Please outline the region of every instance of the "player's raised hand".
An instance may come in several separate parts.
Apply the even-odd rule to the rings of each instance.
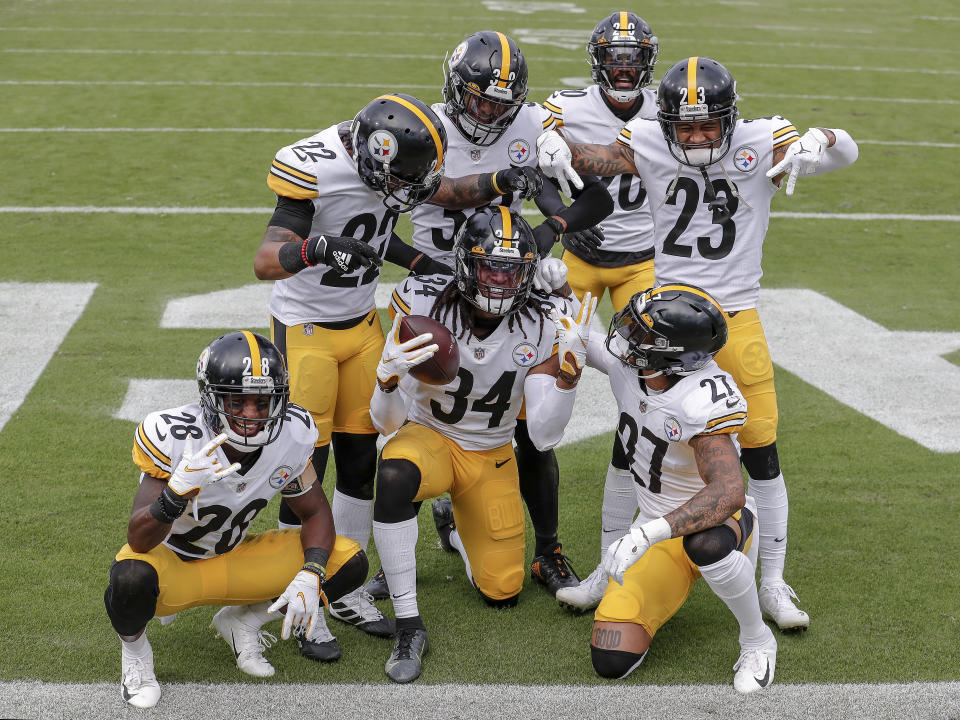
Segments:
[[[592,293],[586,292],[576,317],[570,316],[561,316],[556,307],[551,309],[550,315],[556,326],[559,346],[558,351],[560,362],[560,377],[568,382],[576,384],[585,365],[590,331],[590,322],[594,314],[598,299],[592,297]]]
[[[216,454],[216,450],[227,440],[227,433],[221,433],[198,450],[194,451],[192,438],[188,436],[183,455],[168,483],[170,490],[180,497],[184,497],[196,490],[200,492],[204,487],[217,482],[239,470],[241,464],[235,463],[224,468]]]
[[[825,151],[829,146],[829,140],[824,132],[817,128],[811,128],[798,140],[787,147],[784,158],[766,173],[767,178],[773,178],[783,173],[787,173],[786,195],[791,196],[794,192],[795,185],[798,177],[816,174]]]
[[[572,166],[572,153],[564,139],[556,131],[550,130],[541,134],[537,139],[538,161],[541,172],[547,177],[556,179],[562,192],[569,197],[572,197],[570,182],[577,190],[582,189],[584,183]]]

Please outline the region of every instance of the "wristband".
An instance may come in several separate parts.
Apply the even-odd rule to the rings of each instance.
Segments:
[[[179,497],[167,486],[165,486],[155,502],[149,506],[149,513],[159,522],[167,524],[171,524],[183,514],[189,501],[188,499]]]
[[[278,254],[278,261],[281,267],[288,273],[295,274],[309,266],[303,256],[303,244],[294,241],[281,244]]]
[[[305,564],[315,564],[319,566],[324,570],[330,556],[330,552],[324,548],[318,547],[304,549]]]
[[[399,382],[392,386],[385,386],[382,381],[378,377],[377,381],[378,389],[382,392],[387,394],[391,393],[395,391],[399,388]]]
[[[500,195],[501,193],[495,189],[494,180],[497,172],[479,175],[478,186],[481,194],[485,196],[491,195]]]

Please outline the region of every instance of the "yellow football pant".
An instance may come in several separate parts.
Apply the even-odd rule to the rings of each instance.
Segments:
[[[568,268],[567,281],[574,293],[580,301],[588,290],[594,298],[601,299],[605,290],[609,290],[614,312],[623,308],[635,293],[644,291],[654,285],[654,260],[621,267],[609,268],[593,266],[568,251],[564,251],[561,258]]]

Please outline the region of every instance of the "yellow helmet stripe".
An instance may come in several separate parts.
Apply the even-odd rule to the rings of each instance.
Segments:
[[[673,284],[653,288],[649,292],[649,296],[652,297],[666,291],[684,291],[701,297],[707,300],[716,307],[718,311],[723,312],[721,307],[714,298],[705,292],[697,288],[688,285],[678,284]]]
[[[444,158],[443,144],[434,124],[420,109],[405,99],[394,95],[389,94],[381,96],[375,99],[388,99],[397,102],[411,111],[420,119],[428,130],[435,144],[435,148],[437,153],[437,168],[442,167]]]
[[[503,240],[511,240],[513,235],[512,220],[509,209],[502,205],[497,207],[500,210],[503,228]]]
[[[253,376],[257,377],[261,376],[261,357],[258,342],[252,333],[248,331],[242,331],[243,334],[247,341],[250,348],[251,370]]]
[[[619,35],[628,35],[627,30],[629,22],[628,19],[628,13],[625,11],[621,11],[619,21]]]
[[[500,70],[498,86],[506,89],[508,83],[511,66],[509,41],[504,34],[497,32],[501,45],[501,54],[502,60]]]
[[[687,104],[691,105],[696,104],[698,95],[697,92],[697,70],[698,56],[688,58],[687,71]]]

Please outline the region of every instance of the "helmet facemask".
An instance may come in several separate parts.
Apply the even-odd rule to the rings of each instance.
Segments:
[[[497,256],[487,256],[470,253],[462,253],[463,257],[457,257],[458,265],[463,264],[463,275],[467,278],[466,285],[462,292],[465,299],[480,310],[495,316],[506,316],[519,309],[528,298],[537,263],[536,258],[528,258]]]
[[[642,89],[652,80],[658,49],[657,39],[653,36],[652,41],[589,44],[587,48],[592,68],[592,79],[609,97],[618,102],[629,102],[638,97]],[[629,87],[624,86],[622,79],[625,70],[630,70],[631,82]]]
[[[227,444],[241,451],[248,452],[272,443],[279,435],[288,401],[288,389],[286,385],[279,388],[273,387],[273,378],[244,378],[245,389],[239,394],[234,387],[210,386],[201,394],[201,405],[212,429],[216,432],[226,433],[228,437]],[[260,418],[249,418],[245,412],[245,403],[250,397],[255,398]],[[248,381],[263,381],[260,387],[246,387]],[[239,425],[240,433],[234,428],[234,424]]]

